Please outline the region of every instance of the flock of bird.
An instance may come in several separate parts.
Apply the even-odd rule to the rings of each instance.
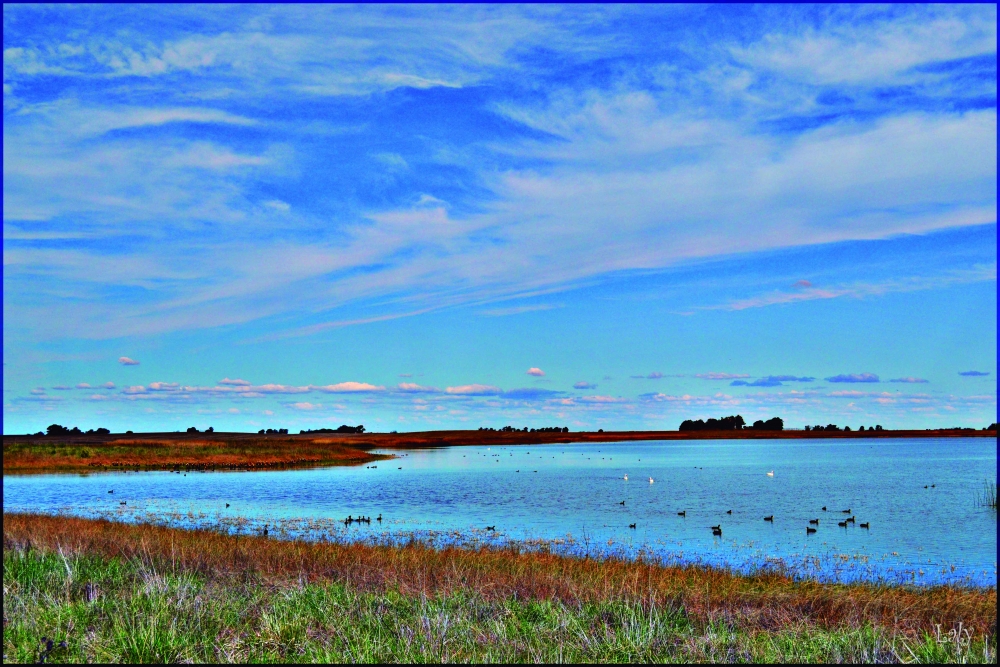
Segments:
[[[854,525],[856,522],[856,518],[853,514],[851,508],[841,510],[841,513],[849,515],[842,521],[838,521],[838,527],[847,528],[849,524]],[[348,526],[354,523],[359,523],[370,524],[372,520],[371,517],[360,516],[356,517],[350,515],[342,521]],[[821,520],[818,518],[808,520],[809,525],[806,528],[806,535],[817,533],[817,527]],[[722,537],[722,525],[710,526],[713,536],[718,537]],[[774,523],[774,514],[763,517],[764,522]],[[856,524],[861,528],[866,529],[870,529],[870,521]],[[679,517],[686,518],[687,514],[686,510],[676,512]],[[486,531],[495,532],[496,526],[486,526]],[[637,525],[635,522],[628,525],[628,529],[636,529]],[[375,519],[380,524],[383,520],[381,513]],[[765,473],[769,477],[774,477],[774,471],[772,470]],[[263,534],[265,537],[268,533],[267,524],[263,529]],[[651,476],[647,478],[650,484],[654,483],[655,479]],[[726,510],[727,515],[733,515],[733,510]],[[624,507],[627,501],[623,500],[619,504]],[[625,482],[630,478],[625,474],[623,478]],[[821,511],[827,511],[827,506],[822,506]],[[126,505],[126,501],[121,501],[120,505]],[[230,503],[225,503],[226,508],[230,507]],[[108,493],[113,494],[115,490],[109,490]],[[936,487],[932,483],[931,488]],[[492,456],[500,456],[495,454]],[[929,488],[925,484],[925,488]],[[369,466],[373,468],[376,466]]]
[[[840,512],[850,515],[844,519],[846,520],[837,522],[839,527],[847,528],[849,524],[854,525],[856,522],[856,517],[852,514],[852,510],[849,508]],[[818,526],[820,522],[819,518],[808,520],[809,525],[805,527],[807,536],[816,533],[818,529],[812,526]],[[721,524],[709,527],[714,537],[722,537],[722,529]],[[763,521],[774,524],[774,514],[763,517]],[[865,529],[870,529],[870,521],[857,524],[859,527]],[[686,510],[676,512],[678,516],[686,518],[687,513]],[[628,525],[629,529],[636,529],[637,525],[635,522]],[[769,477],[774,477],[774,471],[772,470],[765,474]],[[733,510],[726,510],[726,515],[733,515]],[[618,503],[622,506],[626,506],[626,501],[623,500]],[[654,479],[649,476],[649,484],[654,483]],[[623,478],[625,482],[629,479],[626,473]],[[821,511],[827,511],[827,506],[822,506]]]

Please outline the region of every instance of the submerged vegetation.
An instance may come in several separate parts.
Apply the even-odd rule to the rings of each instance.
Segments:
[[[775,571],[745,577],[704,567],[663,567],[652,563],[567,558],[512,549],[436,550],[417,544],[397,548],[354,544],[284,542],[264,538],[60,517],[4,515],[4,662],[67,661],[506,661],[625,661],[996,662],[996,589],[926,588],[797,582]]]

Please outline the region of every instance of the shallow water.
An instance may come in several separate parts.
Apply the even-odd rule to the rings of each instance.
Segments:
[[[996,585],[997,514],[975,504],[985,479],[996,480],[997,440],[985,438],[958,439],[669,441],[444,448],[406,452],[401,458],[366,466],[277,471],[191,473],[147,472],[3,477],[4,510],[115,517],[188,525],[219,525],[233,529],[259,529],[265,522],[283,534],[355,539],[398,539],[413,534],[434,541],[546,541],[567,552],[633,556],[640,552],[671,562],[704,562],[744,570],[779,561],[798,574],[826,580],[875,580]],[[346,527],[339,521],[348,515],[381,515],[384,521]],[[839,528],[848,507],[858,523]],[[816,534],[806,535],[808,519],[820,519]],[[722,525],[723,537],[712,537],[712,525]]]

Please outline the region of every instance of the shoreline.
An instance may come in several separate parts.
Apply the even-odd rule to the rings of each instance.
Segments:
[[[3,474],[101,471],[123,469],[136,471],[161,470],[245,470],[279,468],[303,468],[332,465],[362,465],[394,457],[390,454],[373,454],[371,450],[398,450],[461,446],[527,445],[608,442],[780,439],[784,440],[938,438],[997,437],[997,431],[950,429],[923,430],[843,431],[757,431],[746,429],[737,431],[664,431],[554,432],[440,431],[404,433],[268,435],[245,433],[156,433],[58,436],[3,436]]]
[[[214,532],[52,516],[4,513],[5,663],[38,660],[38,637],[54,638],[53,661],[376,661],[664,661],[874,661],[996,661],[996,589],[798,582],[780,572],[766,571],[743,575],[703,566],[677,566],[528,553],[514,548],[432,549],[420,544],[390,546],[282,541],[259,535],[235,536]],[[121,641],[127,627],[143,633],[143,642]],[[364,658],[352,652],[369,646]]]

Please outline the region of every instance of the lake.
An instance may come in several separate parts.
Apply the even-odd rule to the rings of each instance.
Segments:
[[[414,536],[438,544],[518,543],[543,544],[566,553],[656,558],[665,562],[700,562],[743,571],[781,565],[798,575],[828,581],[878,580],[924,584],[997,585],[997,516],[995,510],[977,507],[976,500],[985,480],[996,481],[998,441],[988,438],[940,439],[702,440],[442,448],[401,452],[402,457],[368,466],[244,472],[147,472],[4,476],[4,511],[60,513],[258,532],[266,523],[273,534],[290,537],[400,541]],[[372,517],[371,524],[342,524],[347,515]],[[816,534],[805,533],[810,519],[819,519]],[[712,536],[712,525],[722,526],[722,537]],[[838,526],[847,516],[856,516],[856,523]]]

